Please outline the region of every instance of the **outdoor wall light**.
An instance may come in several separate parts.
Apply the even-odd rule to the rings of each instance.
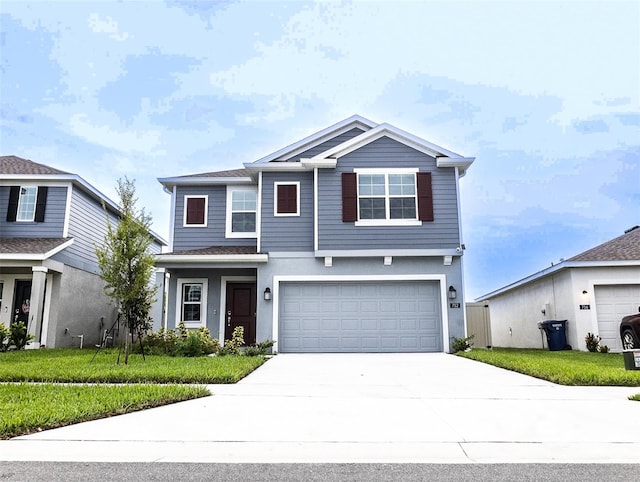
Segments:
[[[448,293],[449,299],[456,299],[457,295],[457,293],[456,289],[452,286],[451,285],[448,289]]]
[[[582,293],[584,295],[586,295],[588,293],[587,290],[583,290]]]
[[[270,301],[272,298],[271,291],[269,287],[267,287],[264,291],[264,300],[266,301]]]

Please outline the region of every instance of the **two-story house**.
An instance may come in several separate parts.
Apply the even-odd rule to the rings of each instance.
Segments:
[[[79,176],[15,156],[0,156],[0,275],[0,323],[8,326],[14,321],[23,321],[34,338],[31,346],[66,347],[92,346],[103,342],[105,331],[110,329],[117,317],[117,309],[104,293],[104,283],[100,277],[94,244],[102,244],[107,230],[107,214],[114,225],[118,222],[119,210],[117,205]],[[154,254],[159,253],[166,242],[152,233],[154,241],[151,249]],[[161,302],[155,308],[154,317],[161,318]]]
[[[448,352],[451,338],[465,336],[462,261],[464,247],[461,234],[459,180],[475,159],[463,157],[388,124],[379,124],[355,115],[239,169],[158,179],[171,196],[172,221],[169,253],[158,256],[158,266],[165,268],[168,285],[168,328],[183,320],[187,327],[207,326],[215,338],[229,339],[235,326],[243,326],[247,343],[269,339],[276,341],[276,352]]]

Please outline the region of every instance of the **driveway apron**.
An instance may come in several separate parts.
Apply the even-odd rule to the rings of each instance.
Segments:
[[[235,385],[209,385],[213,396],[120,416],[74,425],[0,442],[0,460],[234,462],[461,462],[637,462],[640,451],[640,403],[628,401],[627,396],[640,392],[640,388],[616,387],[565,387],[448,354],[280,354]]]

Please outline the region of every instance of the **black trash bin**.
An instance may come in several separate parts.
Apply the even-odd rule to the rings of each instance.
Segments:
[[[539,323],[541,329],[545,330],[548,346],[550,351],[559,351],[567,348],[566,333],[566,326],[567,320],[546,320]]]

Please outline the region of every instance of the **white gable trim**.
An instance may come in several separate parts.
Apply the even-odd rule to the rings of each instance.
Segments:
[[[318,145],[336,136],[344,133],[354,128],[359,128],[367,131],[377,126],[379,124],[358,115],[354,115],[307,137],[283,148],[254,162],[257,164],[267,163],[279,159],[292,157]]]
[[[444,159],[438,163],[438,167],[460,167],[463,174],[465,169],[469,167],[475,158],[467,158],[429,142],[414,135],[385,123],[378,126],[368,131],[326,151],[312,158],[315,161],[323,161],[332,158],[336,159],[348,154],[374,141],[383,137],[388,137],[424,153],[437,158]]]

